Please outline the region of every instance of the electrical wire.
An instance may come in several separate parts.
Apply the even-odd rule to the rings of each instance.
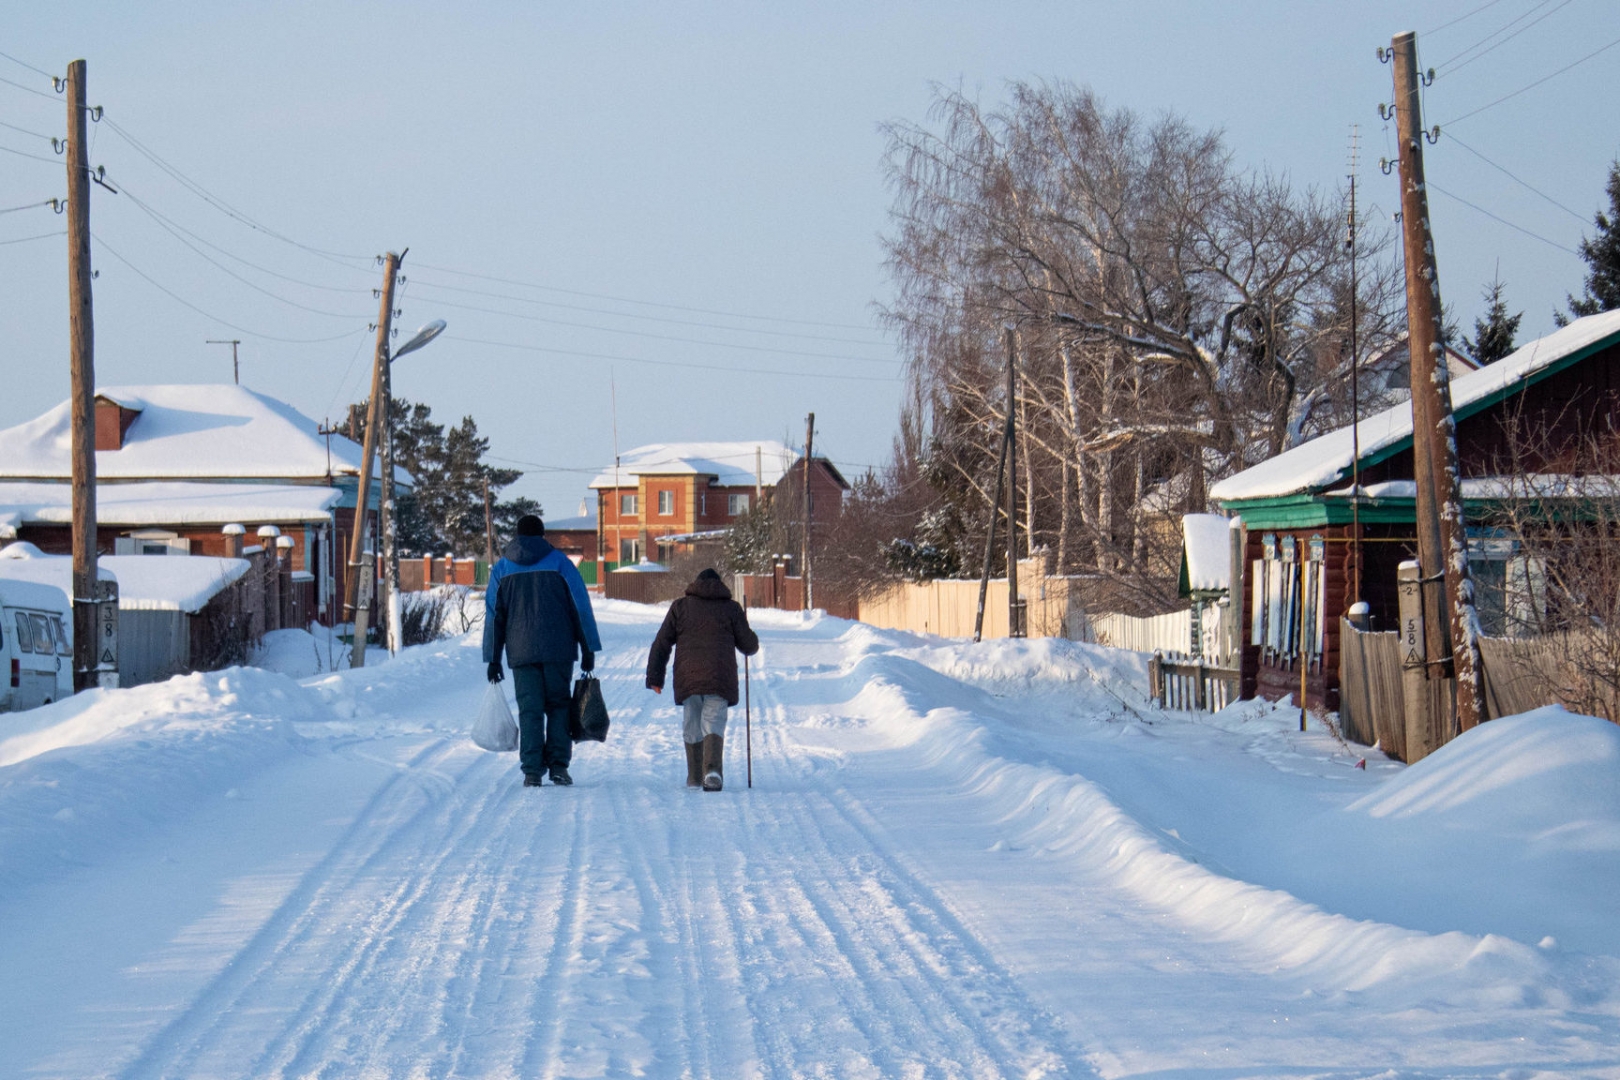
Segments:
[[[1571,63],[1523,87],[1475,109],[1444,122],[1439,126],[1446,128],[1494,107],[1537,87],[1557,76],[1562,74],[1586,62],[1620,44],[1620,37]]]
[[[859,357],[690,338],[548,318],[541,316],[510,312],[438,299],[430,301],[438,305],[545,324],[598,331],[655,340],[692,344],[784,356],[795,356],[816,359],[899,365],[901,361],[871,357]]]
[[[768,322],[871,331],[871,326],[760,315],[694,307],[642,300],[626,297],[563,288],[425,263],[416,263],[421,268],[543,291],[667,310]]]
[[[1447,138],[1483,162],[1507,176],[1516,183],[1585,224],[1587,223],[1587,218],[1518,177],[1504,167],[1493,161],[1458,138],[1453,134],[1447,133]]]
[[[1439,74],[1443,76],[1449,76],[1504,45],[1518,36],[1569,5],[1574,0],[1563,0],[1555,6],[1488,47],[1476,52],[1465,60],[1458,61],[1460,57],[1482,45],[1496,34],[1491,35],[1443,63],[1440,67]],[[1538,8],[1543,7],[1553,0],[1543,0],[1543,2],[1532,8],[1513,22],[1517,22],[1535,13]],[[1511,22],[1496,33],[1499,34],[1515,24]]]
[[[53,101],[59,100],[55,94],[44,92],[6,78],[0,76],[0,82],[31,94]]]
[[[345,339],[364,330],[353,330],[342,334],[316,338],[290,338],[267,334],[245,328],[218,317],[198,307],[161,284],[141,270],[104,241],[100,236],[92,232],[92,237],[100,248],[112,255],[143,280],[185,307],[206,318],[229,328],[256,338],[284,343],[303,344],[323,343]]]
[[[1580,254],[1576,250],[1540,235],[1503,218],[1492,212],[1439,186],[1431,180],[1426,180],[1426,186],[1496,221],[1530,237],[1570,254]]]
[[[6,53],[0,51],[0,57],[10,61],[26,69],[50,79],[58,78],[49,72],[43,70]]]
[[[1423,37],[1428,37],[1460,23],[1502,2],[1502,0],[1490,0],[1480,6],[1437,27],[1423,32]]]
[[[178,241],[205,261],[230,277],[271,298],[295,308],[327,317],[350,319],[355,317],[353,313],[338,313],[312,307],[282,296],[263,287],[232,270],[207,254],[188,240],[175,228],[170,226],[165,219],[137,197],[131,193],[127,185],[119,181],[122,193],[135,205]]]
[[[513,302],[559,309],[609,315],[614,317],[736,332],[888,348],[888,342],[788,331],[739,327],[716,323],[618,311],[606,308],[544,300],[485,290],[460,287],[432,281],[424,281],[418,278],[414,280],[425,287],[505,300]]]
[[[17,212],[25,210],[51,206],[54,200],[44,200],[36,202],[7,208],[0,208],[0,215]]]
[[[133,148],[193,194],[220,212],[246,226],[287,244],[306,251],[351,270],[361,270],[354,262],[371,262],[371,257],[329,251],[308,245],[284,235],[260,223],[213,194],[169,163],[105,114],[102,121]]]
[[[68,230],[62,229],[53,232],[31,236],[0,241],[0,246],[16,244],[53,237],[64,236]]]
[[[49,158],[29,153],[0,145],[0,150],[14,155],[58,166],[65,164],[61,158]]]
[[[843,381],[898,383],[898,377],[859,376],[810,371],[790,371],[703,364],[688,362],[646,359],[646,358],[545,347],[477,338],[447,333],[445,339],[516,350],[610,361],[636,363],[659,367],[670,367],[713,371],[731,374],[756,374],[784,377],[816,378]]]
[[[17,132],[38,138],[47,141],[52,141],[53,137],[0,120],[0,127],[4,127]]]

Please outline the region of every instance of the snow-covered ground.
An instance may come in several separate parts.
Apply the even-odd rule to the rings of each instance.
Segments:
[[[314,639],[276,642],[265,658],[283,670],[240,669],[74,699],[0,721],[0,1076],[302,1077],[1616,1076],[1620,1071],[1620,728],[1551,710],[1486,725],[1409,770],[1297,725],[1294,712],[1245,703],[1214,717],[1159,713],[1144,704],[1139,657],[1058,641],[958,643],[756,610],[764,648],[753,664],[753,790],[745,789],[742,710],[735,711],[723,794],[686,791],[675,707],[641,688],[645,653],[662,611],[612,602],[597,607],[607,646],[599,667],[615,727],[607,743],[578,749],[572,789],[521,789],[513,756],[479,752],[462,735],[485,688],[473,638],[414,649],[361,670],[319,670]]]

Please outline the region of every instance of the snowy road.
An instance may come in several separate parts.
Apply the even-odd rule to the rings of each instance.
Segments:
[[[673,704],[641,689],[642,662],[659,613],[612,604],[603,611],[605,690],[615,727],[609,742],[577,752],[574,789],[521,790],[513,758],[479,752],[460,734],[482,690],[475,647],[414,650],[381,667],[301,680],[244,670],[68,703],[0,747],[0,1076],[439,1077],[1620,1076],[1620,952],[1602,900],[1568,893],[1568,867],[1596,897],[1620,884],[1602,829],[1539,864],[1569,910],[1551,915],[1533,887],[1469,909],[1475,882],[1423,877],[1424,850],[1371,844],[1384,818],[1347,809],[1403,778],[1391,765],[1361,773],[1328,736],[1300,737],[1268,714],[1198,724],[1144,711],[1132,661],[1057,642],[966,646],[757,612],[765,645],[754,678],[754,790],[744,789],[741,710],[729,744],[726,793],[687,792]],[[1369,867],[1414,864],[1382,889],[1367,886]],[[1512,858],[1475,839],[1471,858]]]

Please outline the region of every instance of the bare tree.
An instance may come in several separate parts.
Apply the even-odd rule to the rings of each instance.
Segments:
[[[1019,414],[1031,543],[1049,550],[1059,571],[1091,573],[1135,608],[1162,607],[1172,599],[1179,513],[1205,509],[1210,483],[1310,436],[1340,416],[1342,352],[1352,306],[1360,309],[1369,347],[1393,312],[1392,275],[1374,270],[1358,304],[1350,305],[1344,224],[1335,199],[1293,188],[1284,177],[1236,170],[1219,132],[1196,130],[1175,115],[1147,122],[1127,110],[1110,109],[1088,90],[1059,84],[1013,84],[1006,107],[989,111],[959,92],[938,91],[927,124],[895,123],[887,127],[889,177],[895,196],[886,251],[896,293],[885,314],[905,344],[913,390],[903,430],[913,431],[936,487],[962,505],[987,506],[995,467],[995,439],[1009,408]],[[1006,401],[1001,327],[1018,327],[1022,362],[1017,401]],[[1383,239],[1368,235],[1362,245],[1374,264]],[[982,531],[984,511],[965,516]]]

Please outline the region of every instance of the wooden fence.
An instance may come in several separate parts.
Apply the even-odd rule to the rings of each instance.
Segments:
[[[973,635],[979,595],[980,581],[963,579],[900,584],[873,598],[859,601],[857,618],[876,627],[970,639]],[[1039,575],[1035,560],[1020,561],[1020,597],[1024,600],[1027,637],[1069,637],[1072,621],[1071,579]],[[1007,580],[1003,578],[989,581],[982,635],[987,639],[1008,637],[1009,613]]]
[[[1155,652],[1149,662],[1150,697],[1163,708],[1180,710],[1217,711],[1232,703],[1238,696],[1241,674],[1239,669],[1216,666],[1198,658],[1189,660],[1167,659],[1161,652]]]
[[[1189,610],[1146,617],[1138,617],[1114,613],[1093,616],[1089,619],[1093,641],[1111,647],[1147,653],[1159,652],[1184,656],[1192,654],[1192,614]]]
[[[1620,717],[1620,694],[1581,678],[1572,660],[1586,644],[1579,638],[1565,633],[1530,639],[1480,638],[1484,673],[1487,720],[1513,715],[1553,703],[1612,719]],[[1341,699],[1340,720],[1345,737],[1364,744],[1378,743],[1391,757],[1410,761],[1408,724],[1414,722],[1408,715],[1402,688],[1402,670],[1397,633],[1362,633],[1345,621],[1341,628]],[[1428,680],[1430,715],[1443,718],[1454,717],[1453,684],[1446,680]],[[1457,735],[1453,720],[1440,724],[1441,743]]]

